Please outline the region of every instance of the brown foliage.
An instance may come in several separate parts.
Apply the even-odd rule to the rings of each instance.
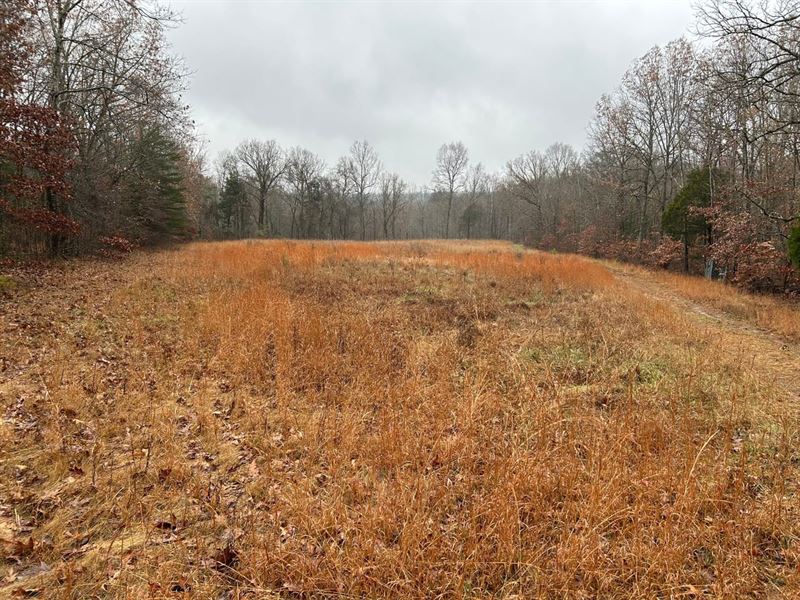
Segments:
[[[79,229],[78,223],[57,209],[57,199],[65,200],[69,198],[68,172],[72,163],[73,136],[68,126],[55,109],[27,103],[19,99],[19,87],[23,70],[28,67],[29,51],[26,34],[26,25],[32,9],[29,3],[23,0],[14,0],[0,8],[0,115],[0,208],[5,214],[24,226],[49,234],[64,236],[74,235]]]

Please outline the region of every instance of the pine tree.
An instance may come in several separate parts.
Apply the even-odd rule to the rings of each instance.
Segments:
[[[795,267],[800,268],[800,224],[792,229],[789,239],[788,244],[789,256],[792,263]]]
[[[713,170],[706,167],[693,170],[687,176],[685,184],[665,210],[662,217],[662,230],[672,237],[683,241],[684,247],[683,265],[685,271],[689,271],[689,248],[698,236],[709,232],[709,225],[705,217],[695,209],[709,207],[712,199],[712,186],[719,178],[718,174]]]
[[[229,234],[235,229],[241,229],[241,223],[238,223],[242,205],[244,204],[246,192],[243,181],[237,169],[231,169],[226,175],[223,183],[218,206],[218,217]]]
[[[135,167],[129,180],[130,204],[131,217],[142,228],[145,235],[154,238],[172,238],[184,236],[187,230],[188,223],[182,173],[180,168],[181,154],[180,146],[157,128],[144,133],[132,151]]]

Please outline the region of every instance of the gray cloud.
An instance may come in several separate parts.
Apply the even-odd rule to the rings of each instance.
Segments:
[[[468,146],[473,161],[481,161],[492,171],[519,153],[562,140],[581,149],[595,103],[601,94],[614,88],[631,61],[649,48],[685,34],[693,15],[689,1],[484,3],[368,2],[328,3],[173,1],[186,23],[170,32],[170,41],[194,73],[188,95],[200,132],[208,139],[210,157],[248,137],[275,138],[284,146],[304,145],[332,163],[357,139],[367,139],[377,148],[385,165],[418,185],[428,184],[437,147],[447,141],[460,139]]]

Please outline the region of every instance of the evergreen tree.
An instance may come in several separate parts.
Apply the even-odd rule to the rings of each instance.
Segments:
[[[230,169],[226,174],[223,183],[217,208],[218,214],[218,219],[228,234],[243,228],[240,222],[241,209],[244,205],[246,198],[246,192],[244,182],[237,169]]]
[[[711,206],[712,190],[719,178],[717,172],[707,167],[692,170],[687,176],[685,184],[665,210],[662,217],[662,230],[672,237],[683,241],[684,247],[683,265],[685,271],[689,271],[689,248],[698,236],[704,234],[709,235],[710,227],[705,217],[695,209]]]
[[[462,234],[466,236],[467,240],[471,238],[475,228],[482,218],[484,211],[477,203],[472,203],[466,207],[460,218],[460,229]]]
[[[181,153],[179,145],[158,129],[153,129],[142,135],[132,150],[134,169],[129,179],[130,207],[131,216],[146,236],[153,238],[181,237],[186,233],[188,224],[182,174],[180,169]]]
[[[788,242],[789,256],[794,266],[800,269],[800,224],[792,229]]]

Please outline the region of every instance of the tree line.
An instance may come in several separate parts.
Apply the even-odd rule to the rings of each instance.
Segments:
[[[267,235],[322,238],[385,239],[438,237],[510,239],[545,249],[572,251],[720,275],[752,288],[797,289],[800,252],[798,181],[800,158],[800,3],[791,1],[759,6],[740,1],[712,0],[697,10],[698,43],[683,38],[653,49],[632,63],[616,89],[600,98],[588,130],[589,144],[582,154],[561,142],[512,158],[499,173],[488,173],[480,163],[470,164],[468,151],[460,141],[443,144],[435,158],[431,181],[423,187],[412,187],[383,166],[374,148],[365,141],[356,141],[345,156],[329,167],[314,153],[303,148],[282,149],[277,142],[246,141],[218,161],[215,179],[219,192],[208,222],[217,235],[236,237]]]
[[[305,147],[283,148],[276,140],[247,140],[222,155],[207,172],[193,132],[189,109],[181,100],[186,71],[164,44],[165,29],[178,23],[174,15],[160,5],[114,0],[7,0],[0,11],[0,251],[78,252],[94,247],[193,238],[280,237],[338,239],[475,238],[509,239],[545,249],[573,251],[721,275],[753,288],[797,289],[800,258],[798,175],[800,168],[800,0],[764,4],[739,0],[709,0],[697,9],[695,43],[683,38],[653,49],[634,61],[615,89],[599,99],[588,129],[589,144],[580,152],[561,142],[511,158],[500,172],[489,173],[458,140],[444,144],[431,159],[432,174],[429,182],[408,183],[383,164],[374,146],[358,140],[332,165]]]
[[[100,247],[124,247],[135,240],[143,244],[194,236],[205,194],[213,193],[210,180],[202,174],[202,159],[198,153],[188,107],[180,99],[187,73],[179,60],[170,54],[165,39],[166,29],[178,23],[175,14],[160,5],[122,0],[5,0],[0,7],[0,254],[77,253]]]
[[[468,148],[458,141],[443,144],[436,154],[430,183],[422,187],[412,185],[384,166],[375,148],[366,140],[356,140],[344,155],[331,166],[310,150],[299,147],[283,149],[277,141],[246,140],[217,159],[214,177],[218,190],[213,203],[207,207],[205,231],[210,235],[234,238],[268,236],[304,238],[373,240],[423,238],[477,238],[529,240],[535,225],[529,218],[520,220],[534,200],[527,193],[535,186],[548,191],[548,199],[577,196],[581,162],[578,153],[568,145],[556,143],[542,153],[533,152],[509,163],[509,175],[489,173],[481,163],[471,163]],[[548,181],[534,182],[525,180],[532,159]]]

